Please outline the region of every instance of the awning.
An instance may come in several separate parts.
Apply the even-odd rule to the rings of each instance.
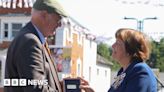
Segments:
[[[10,8],[15,9],[16,7],[23,8],[29,8],[33,6],[33,3],[37,0],[0,0],[0,8]]]

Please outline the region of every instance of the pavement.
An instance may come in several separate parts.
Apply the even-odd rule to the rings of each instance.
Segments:
[[[159,78],[162,83],[164,84],[164,72],[160,72],[159,74]]]

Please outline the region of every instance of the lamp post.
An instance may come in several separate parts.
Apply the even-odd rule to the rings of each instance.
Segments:
[[[136,18],[130,17],[124,17],[125,20],[136,20],[137,22],[137,28],[139,31],[143,31],[144,21],[145,20],[156,20],[158,18],[156,17],[150,17],[144,18],[140,20]]]

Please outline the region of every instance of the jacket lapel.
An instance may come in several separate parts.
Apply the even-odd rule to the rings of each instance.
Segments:
[[[56,66],[54,62],[53,64],[54,61],[52,57],[50,56],[52,55],[49,55],[44,45],[43,46],[43,54],[45,54],[46,59],[50,67],[51,72],[50,70],[51,74],[52,72],[53,80],[54,80],[59,92],[62,92],[61,87],[58,76]],[[34,27],[31,22],[29,22],[26,27],[29,29],[28,32],[31,33],[35,34],[39,39],[41,42],[41,40],[38,35],[35,28]]]
[[[61,91],[61,87],[58,76],[56,66],[53,59],[48,53],[45,47],[46,46],[43,46],[44,50],[43,48],[44,52],[44,53],[46,57],[46,59],[50,67],[51,72],[53,77],[53,81],[54,80],[57,87],[59,91],[59,92],[63,92]]]

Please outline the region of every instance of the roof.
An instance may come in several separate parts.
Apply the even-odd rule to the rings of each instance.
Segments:
[[[21,8],[25,7],[23,8],[30,8],[34,5],[32,4],[37,0],[0,0],[0,7],[5,8],[9,8],[16,9],[17,7]]]
[[[21,13],[30,14],[31,10],[32,7],[34,2],[36,1],[34,0],[0,0],[0,13],[2,14],[17,13]]]
[[[107,66],[112,66],[114,64],[103,57],[97,54],[97,64],[101,64]]]
[[[0,16],[23,16],[21,15],[25,16],[23,15],[29,16],[31,14],[31,10],[33,6],[33,5],[36,0],[0,0]],[[86,34],[86,38],[90,40],[93,40],[93,42],[96,38],[96,36],[89,32],[89,29],[88,29],[81,25],[81,24],[71,17],[69,17],[70,20],[75,23],[75,25],[71,25],[75,30],[80,27],[81,28],[77,30],[80,32]]]

